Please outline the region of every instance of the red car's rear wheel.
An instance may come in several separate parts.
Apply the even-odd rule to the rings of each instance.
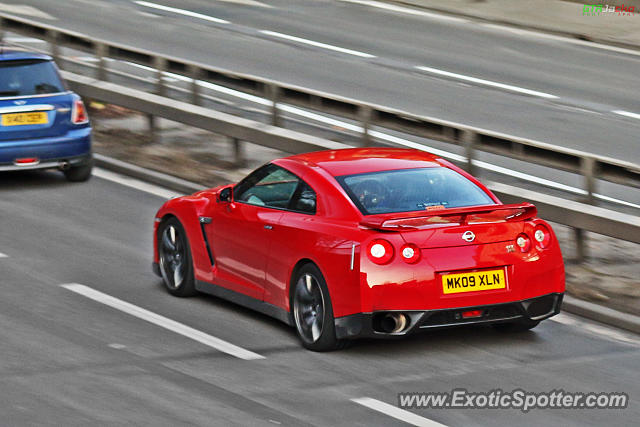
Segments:
[[[293,316],[296,329],[304,347],[316,351],[329,351],[344,347],[344,341],[336,340],[334,319],[331,301],[326,283],[319,269],[314,264],[307,264],[299,270],[294,283],[293,300]]]

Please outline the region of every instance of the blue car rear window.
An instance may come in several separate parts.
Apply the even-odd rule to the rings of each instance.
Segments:
[[[482,205],[490,205],[495,203],[483,190],[466,178],[453,170],[443,167],[394,170],[337,177],[339,182],[359,209],[365,215],[426,210],[430,208],[447,208]]]
[[[0,61],[0,97],[28,96],[33,95],[47,94],[63,92],[65,88],[53,63],[47,60],[17,60],[13,61]]]

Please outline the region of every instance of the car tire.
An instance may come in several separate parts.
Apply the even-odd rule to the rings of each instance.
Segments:
[[[93,159],[86,164],[79,166],[73,166],[63,172],[67,180],[71,182],[85,182],[89,180],[92,175],[93,163]]]
[[[168,292],[173,295],[179,297],[188,297],[196,294],[192,258],[188,239],[184,228],[178,219],[171,218],[161,224],[158,230],[158,246],[159,268],[163,282]]]
[[[310,263],[300,268],[292,284],[293,288],[292,297],[292,318],[298,335],[304,347],[313,351],[323,352],[337,350],[345,347],[349,341],[336,339],[335,324],[331,300],[326,282],[318,267]]]
[[[517,322],[513,322],[494,324],[492,326],[496,331],[505,333],[509,333],[522,332],[530,330],[536,327],[541,321],[524,320]]]

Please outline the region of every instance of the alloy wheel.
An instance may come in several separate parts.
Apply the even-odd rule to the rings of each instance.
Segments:
[[[310,274],[306,273],[297,280],[294,298],[294,314],[296,325],[301,335],[307,342],[312,343],[316,342],[322,334],[324,324],[325,304],[321,288],[316,278]]]

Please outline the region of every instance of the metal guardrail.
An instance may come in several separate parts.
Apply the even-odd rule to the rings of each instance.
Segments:
[[[273,126],[180,101],[111,83],[101,81],[67,72],[63,72],[65,78],[73,90],[85,97],[116,104],[134,110],[155,115],[227,136],[233,141],[245,141],[294,153],[318,150],[348,148],[348,145]],[[598,207],[503,184],[490,182],[487,186],[506,203],[516,203],[522,201],[529,201],[535,203],[541,216],[550,221],[636,243],[640,243],[640,217],[630,215]],[[185,187],[188,192],[191,187]]]
[[[633,164],[534,141],[396,110],[268,80],[167,57],[136,48],[110,43],[17,17],[0,14],[0,37],[3,30],[48,40],[54,57],[60,55],[60,46],[91,52],[98,58],[95,79],[67,72],[62,72],[73,90],[85,97],[122,106],[154,116],[158,116],[227,136],[236,148],[237,159],[241,158],[241,140],[293,153],[325,149],[345,148],[349,146],[278,127],[280,120],[277,104],[281,102],[359,121],[364,129],[363,140],[367,144],[370,140],[368,129],[373,125],[462,146],[467,154],[467,168],[471,168],[475,150],[482,151],[579,174],[585,177],[585,186],[589,196],[587,200],[592,204],[596,178],[624,185],[640,188],[640,166]],[[526,200],[536,203],[542,218],[576,228],[579,259],[586,255],[583,230],[589,231],[640,244],[640,218],[606,209],[493,182],[489,187],[506,202]],[[272,112],[272,126],[202,107],[198,79],[271,99],[273,103]],[[155,94],[142,91],[107,82],[106,57],[149,66],[157,70],[158,75]],[[192,76],[191,103],[166,98],[166,87],[161,77],[164,71]]]
[[[157,95],[166,95],[167,87],[161,77],[164,71],[184,75],[192,79],[190,100],[192,104],[201,105],[202,99],[199,80],[269,99],[274,103],[271,109],[271,124],[278,126],[281,120],[278,104],[283,103],[342,117],[360,122],[363,129],[363,146],[371,142],[369,130],[372,125],[463,147],[468,160],[466,167],[471,173],[476,150],[578,174],[583,177],[587,203],[595,204],[594,194],[597,179],[633,187],[640,188],[640,165],[557,146],[547,143],[513,136],[488,130],[359,101],[259,77],[166,56],[146,50],[93,38],[76,32],[61,29],[16,16],[0,13],[0,38],[3,31],[9,31],[48,41],[53,57],[60,57],[60,47],[89,52],[98,59],[95,78],[106,82],[108,73],[106,58],[122,60],[154,68],[158,73],[155,91]]]

